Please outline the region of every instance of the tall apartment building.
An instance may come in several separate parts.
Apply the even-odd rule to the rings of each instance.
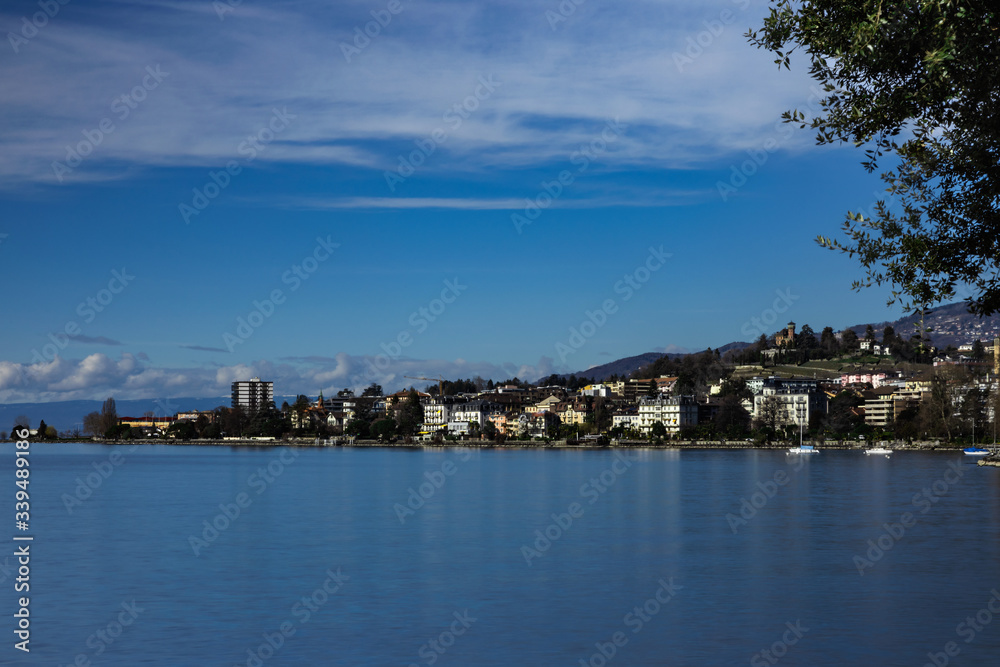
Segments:
[[[267,381],[261,381],[259,377],[254,377],[247,381],[232,382],[232,408],[240,407],[251,412],[268,407],[273,402],[273,382]]]

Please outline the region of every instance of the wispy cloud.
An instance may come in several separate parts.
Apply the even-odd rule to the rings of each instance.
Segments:
[[[103,336],[99,336],[95,337],[83,335],[77,335],[73,336],[69,336],[70,339],[76,342],[87,344],[114,346],[123,346],[122,342]]]
[[[225,349],[216,347],[205,346],[195,345],[179,345],[180,348],[184,349],[188,349],[198,351],[210,352],[217,353],[228,353],[229,351]]]
[[[510,199],[420,198],[363,197],[347,197],[338,199],[298,199],[297,206],[304,208],[327,209],[439,209],[499,210],[510,210],[524,207],[524,200]]]
[[[237,157],[238,145],[265,123],[273,107],[288,108],[299,120],[260,156],[260,161],[391,169],[414,142],[448,123],[448,112],[473,94],[481,76],[494,76],[503,86],[461,122],[425,169],[454,171],[528,167],[557,162],[588,141],[607,119],[620,117],[631,129],[602,159],[612,168],[649,164],[683,169],[750,146],[772,125],[779,111],[800,101],[805,78],[772,73],[767,55],[754,52],[741,36],[746,27],[760,21],[763,2],[746,11],[728,1],[698,4],[622,0],[611,7],[586,2],[555,31],[545,18],[542,5],[529,0],[474,4],[435,0],[410,4],[349,63],[342,48],[354,39],[354,29],[370,21],[370,3],[305,1],[277,8],[243,2],[220,21],[210,2],[115,3],[114,13],[94,7],[63,12],[18,53],[5,55],[6,92],[0,107],[6,121],[0,131],[0,177],[10,185],[30,181],[55,183],[52,162],[62,159],[107,119],[113,126],[66,180],[119,179],[136,167],[216,165]],[[689,67],[680,72],[672,60],[720,9],[733,9],[737,19]],[[119,101],[144,83],[148,67],[159,67],[168,75],[131,109]],[[0,23],[15,26],[20,17],[2,13]]]
[[[296,198],[285,201],[283,207],[322,210],[349,209],[449,209],[472,210],[520,210],[525,208],[527,199],[523,196],[519,198],[456,198],[434,197],[388,197]],[[718,195],[715,190],[673,190],[664,188],[661,192],[640,194],[623,192],[618,194],[583,198],[561,198],[550,204],[551,208],[575,209],[589,209],[607,207],[658,207],[680,205],[695,198]]]

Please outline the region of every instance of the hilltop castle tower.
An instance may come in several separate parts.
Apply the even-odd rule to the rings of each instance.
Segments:
[[[786,330],[778,331],[775,335],[775,345],[779,347],[786,346],[794,346],[795,340],[795,322],[789,322]]]

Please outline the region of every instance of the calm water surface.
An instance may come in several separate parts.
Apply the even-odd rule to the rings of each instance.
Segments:
[[[252,449],[32,444],[31,654],[13,650],[14,559],[0,560],[5,624],[1,664],[188,665],[593,665],[925,665],[929,653],[956,666],[1000,665],[1000,624],[988,607],[999,611],[1000,563],[1000,469],[977,468],[959,454],[897,453],[889,460],[853,452],[825,452],[802,461],[775,451],[613,451],[412,449]],[[0,445],[6,516],[13,531],[13,445]],[[125,459],[84,501],[88,473],[92,487],[114,451]]]

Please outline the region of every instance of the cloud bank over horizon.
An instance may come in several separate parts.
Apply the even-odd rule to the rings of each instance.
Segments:
[[[532,382],[555,372],[552,359],[544,356],[534,365],[497,364],[462,360],[424,360],[401,357],[392,360],[387,355],[359,356],[342,353],[332,357],[313,356],[284,358],[277,363],[265,360],[214,367],[164,368],[145,363],[135,355],[125,352],[116,360],[102,353],[93,353],[82,359],[66,359],[57,356],[53,361],[31,364],[0,361],[0,404],[37,403],[77,400],[100,400],[109,396],[119,399],[150,399],[180,397],[229,397],[232,382],[257,377],[274,382],[275,396],[324,393],[328,395],[347,387],[359,391],[373,382],[382,386],[387,393],[412,386],[421,388],[430,383],[406,378],[407,375],[451,379],[481,377],[498,381],[515,377]]]

